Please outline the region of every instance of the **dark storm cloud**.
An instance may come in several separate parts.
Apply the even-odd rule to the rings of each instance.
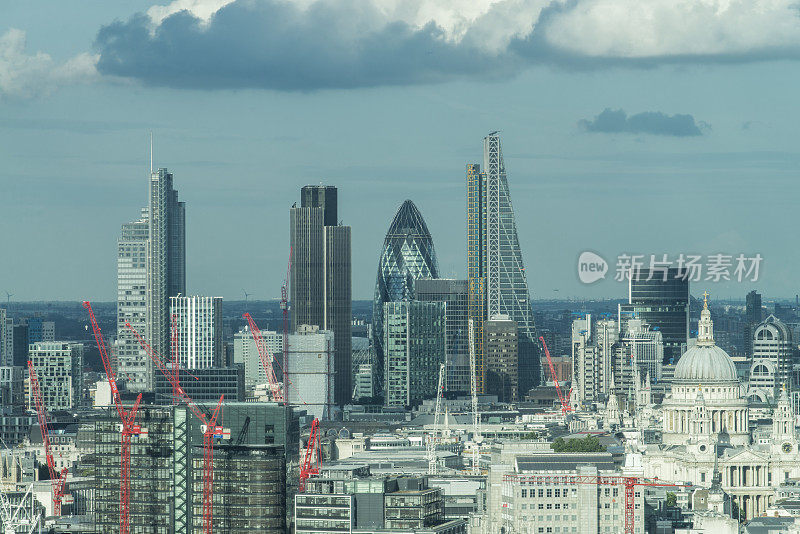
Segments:
[[[628,116],[625,111],[607,108],[592,120],[584,119],[578,122],[579,126],[589,132],[604,133],[623,133],[660,135],[682,137],[698,136],[702,135],[702,131],[692,115],[684,114],[667,115],[661,112],[644,112]]]
[[[418,30],[402,22],[391,23],[377,31],[361,33],[346,29],[354,10],[346,8],[344,2],[333,8],[328,3],[316,3],[302,11],[289,3],[268,1],[252,3],[237,1],[220,9],[206,26],[188,12],[179,12],[165,19],[151,35],[149,18],[142,14],[103,27],[98,34],[95,44],[100,53],[97,69],[104,74],[136,78],[148,85],[206,89],[229,88],[268,88],[288,91],[434,83],[482,73],[511,71],[510,59],[493,57],[475,48],[449,43],[443,39],[441,29],[432,23]],[[363,2],[359,16],[372,7]]]

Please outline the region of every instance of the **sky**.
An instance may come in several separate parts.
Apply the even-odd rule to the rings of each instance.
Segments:
[[[115,300],[116,244],[121,224],[136,219],[147,198],[149,135],[153,132],[155,166],[168,168],[187,207],[187,292],[236,299],[278,298],[288,256],[288,211],[303,185],[323,183],[339,187],[339,217],[353,228],[353,298],[371,299],[381,245],[393,215],[405,199],[414,200],[432,232],[442,277],[466,276],[465,164],[482,161],[482,137],[499,129],[531,296],[535,299],[625,297],[627,285],[613,279],[620,254],[677,258],[680,254],[732,256],[731,279],[693,281],[692,292],[739,298],[755,288],[768,298],[795,296],[800,251],[793,240],[800,194],[797,89],[800,84],[800,14],[792,0],[271,0],[82,1],[33,0],[0,3],[0,297],[13,292],[13,300]],[[583,251],[593,251],[609,263],[606,277],[588,285],[578,279],[578,259]],[[736,281],[734,269],[738,257],[762,256],[757,280]]]

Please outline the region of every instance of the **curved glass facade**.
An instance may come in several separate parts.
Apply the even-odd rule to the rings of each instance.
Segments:
[[[383,322],[384,306],[385,302],[410,301],[414,296],[414,280],[425,278],[439,278],[438,265],[431,235],[420,212],[411,200],[406,200],[399,208],[387,232],[379,261],[373,305],[373,343],[376,361],[376,374],[380,377],[383,373],[384,352],[383,347]]]

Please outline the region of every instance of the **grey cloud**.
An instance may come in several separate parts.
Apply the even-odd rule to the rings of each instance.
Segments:
[[[400,22],[388,24],[379,31],[362,33],[346,29],[354,8],[347,9],[348,2],[336,3],[335,9],[326,3],[316,3],[302,11],[290,3],[277,1],[245,2],[239,0],[220,9],[206,27],[186,10],[167,17],[151,35],[149,18],[143,14],[102,27],[98,34],[95,45],[100,54],[97,68],[102,74],[136,78],[148,85],[206,89],[241,88],[266,88],[290,91],[433,83],[471,76],[477,73],[510,73],[511,59],[493,57],[477,48],[450,43],[443,39],[441,29],[431,23],[419,30]],[[360,9],[370,9],[365,2]]]
[[[361,25],[384,18],[373,2],[362,0],[318,1],[303,9],[283,0],[236,0],[217,11],[206,24],[187,11],[175,13],[153,28],[151,20],[145,13],[101,27],[94,44],[99,56],[97,68],[101,74],[135,79],[147,85],[197,89],[264,88],[285,91],[306,91],[440,83],[460,79],[501,80],[511,77],[531,64],[550,64],[564,69],[651,68],[666,64],[740,63],[776,59],[800,59],[800,47],[777,40],[773,43],[754,42],[751,46],[702,48],[688,55],[677,52],[684,49],[665,46],[663,52],[655,51],[653,56],[619,57],[613,53],[589,54],[564,49],[548,38],[548,29],[580,12],[585,0],[554,1],[538,12],[539,0],[514,2],[519,16],[530,16],[534,26],[527,35],[514,37],[496,52],[487,51],[485,36],[496,33],[510,15],[509,2],[498,2],[474,22],[460,41],[445,39],[444,30],[432,22],[420,29],[403,22],[389,23],[377,29],[364,29]]]
[[[667,115],[661,112],[644,112],[628,116],[624,110],[613,110],[607,107],[604,111],[591,120],[584,119],[578,122],[579,126],[589,132],[602,133],[621,133],[661,135],[681,137],[700,136],[702,132],[700,127],[692,115],[684,114]],[[705,123],[699,124],[708,127]]]

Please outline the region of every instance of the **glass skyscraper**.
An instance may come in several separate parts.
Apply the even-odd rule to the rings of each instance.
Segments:
[[[438,278],[438,265],[431,235],[420,212],[411,200],[406,200],[399,208],[387,232],[379,261],[373,305],[373,344],[375,353],[376,373],[381,378],[384,374],[384,304],[390,302],[409,301],[414,299],[414,280],[428,278]]]
[[[627,305],[620,305],[620,311],[623,315],[626,312],[650,325],[653,330],[660,330],[663,337],[664,347],[664,363],[677,362],[686,349],[689,332],[689,280],[685,271],[677,268],[653,269],[641,268],[629,275],[629,300]]]
[[[501,315],[506,315],[517,324],[519,331],[519,391],[521,396],[538,383],[539,373],[538,347],[525,270],[516,225],[499,135],[495,132],[484,138],[483,172],[479,164],[468,164],[466,169],[467,197],[468,276],[470,296],[470,316],[473,320],[475,331],[477,383],[480,392],[485,390],[484,334],[483,325],[485,321]]]

